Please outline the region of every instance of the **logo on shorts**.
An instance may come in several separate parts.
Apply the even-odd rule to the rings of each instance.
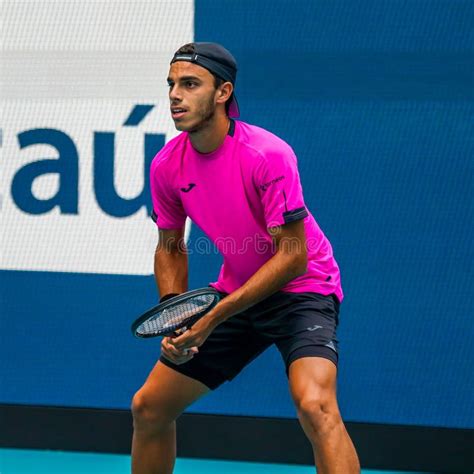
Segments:
[[[312,326],[314,327],[308,327],[307,330],[310,331],[315,331],[324,327],[317,325]]]
[[[329,343],[325,345],[327,347],[333,350],[337,353],[337,350],[334,343],[332,342],[334,341],[330,341]]]

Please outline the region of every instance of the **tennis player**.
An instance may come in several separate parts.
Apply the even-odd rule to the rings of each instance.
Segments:
[[[234,89],[237,70],[236,61],[226,49],[216,43],[191,43],[180,48],[172,58],[168,79],[171,116],[181,134],[167,143],[154,159],[151,166],[152,216],[158,227],[159,239],[155,255],[155,274],[161,301],[187,290],[188,264],[184,240],[185,221],[187,216],[205,232],[221,251],[224,261],[216,282],[210,284],[225,297],[189,330],[178,337],[163,337],[160,358],[141,389],[134,396],[132,406],[134,429],[132,449],[132,473],[137,474],[172,474],[176,453],[176,420],[190,404],[234,377],[248,364],[272,344],[276,344],[285,365],[291,393],[301,425],[313,448],[317,473],[360,473],[358,457],[341,418],[336,397],[338,350],[336,335],[340,304],[343,298],[339,270],[329,242],[305,205],[294,151],[283,140],[263,129],[234,119],[240,116]]]

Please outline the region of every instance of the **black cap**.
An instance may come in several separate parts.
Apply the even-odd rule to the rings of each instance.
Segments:
[[[176,53],[172,59],[171,64],[178,61],[186,61],[198,64],[225,81],[229,81],[235,86],[237,71],[237,64],[235,59],[229,51],[222,46],[216,43],[204,42],[191,43],[194,47],[194,53]],[[240,114],[239,108],[235,94],[233,93],[229,110],[229,116],[232,118],[238,118]]]

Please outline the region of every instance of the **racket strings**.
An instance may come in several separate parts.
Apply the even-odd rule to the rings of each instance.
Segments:
[[[212,305],[215,299],[215,295],[210,294],[206,295],[200,295],[176,304],[164,309],[148,319],[137,328],[136,332],[141,335],[157,334],[165,329],[172,331],[176,328],[184,325]]]

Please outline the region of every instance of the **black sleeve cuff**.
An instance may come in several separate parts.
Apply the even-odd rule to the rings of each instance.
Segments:
[[[304,207],[300,207],[302,208],[298,208],[291,211],[284,212],[283,215],[284,222],[285,224],[298,220],[302,219],[308,216],[308,212],[306,208]]]

